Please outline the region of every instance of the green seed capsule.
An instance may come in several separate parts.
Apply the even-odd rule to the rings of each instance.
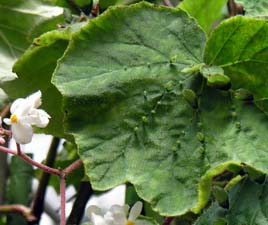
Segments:
[[[236,122],[235,125],[237,129],[240,129],[241,127],[241,123],[240,122]]]
[[[169,64],[172,64],[176,62],[177,60],[177,55],[175,55],[171,57],[169,62],[171,63]]]
[[[142,116],[142,120],[144,123],[148,123],[148,118],[146,116]]]
[[[182,94],[184,98],[192,107],[196,109],[197,107],[198,109],[198,101],[196,93],[194,91],[190,89],[184,89],[182,93]]]
[[[199,141],[203,143],[205,141],[205,137],[203,133],[199,132],[198,132],[196,136],[198,140]]]
[[[170,81],[166,83],[165,86],[166,90],[168,91],[172,91],[172,89],[173,89],[175,84],[174,83],[173,81]]]
[[[237,90],[236,90],[234,94],[234,97],[239,100],[244,101],[252,101],[254,98],[253,94],[249,91],[245,89],[241,88]]]
[[[203,155],[205,151],[204,147],[200,146],[197,151],[198,151],[198,154]]]
[[[218,88],[216,89],[226,90],[230,89],[231,85],[230,78],[227,76],[223,74],[212,74],[214,75],[207,76],[207,82],[208,86]]]
[[[234,118],[238,117],[237,116],[237,113],[235,112],[231,112],[231,116]]]

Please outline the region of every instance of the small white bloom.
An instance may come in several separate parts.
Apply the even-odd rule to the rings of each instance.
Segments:
[[[91,206],[87,209],[87,213],[91,219],[93,224],[94,225],[143,225],[145,224],[141,221],[137,221],[137,219],[141,212],[142,208],[142,202],[136,202],[129,212],[129,216],[127,218],[127,216],[129,210],[129,206],[127,205],[121,206],[117,205],[113,205],[103,216],[101,213],[101,209],[96,206]]]
[[[16,142],[20,144],[26,144],[30,142],[32,138],[33,134],[33,130],[32,126],[36,126],[42,128],[46,127],[49,122],[50,117],[45,111],[41,109],[37,109],[41,104],[41,91],[38,91],[26,98],[19,98],[13,102],[10,109],[11,115],[9,119],[4,119],[4,121],[7,125],[11,125],[12,134]]]

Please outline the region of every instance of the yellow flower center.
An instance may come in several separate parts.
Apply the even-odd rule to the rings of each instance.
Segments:
[[[18,119],[16,115],[14,114],[13,113],[10,117],[11,122],[13,123],[17,123],[18,121]]]
[[[125,225],[134,225],[136,224],[132,221],[127,221]]]

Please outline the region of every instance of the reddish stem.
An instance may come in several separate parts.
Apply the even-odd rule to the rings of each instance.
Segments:
[[[64,174],[66,176],[74,170],[81,166],[83,164],[82,160],[78,159],[80,160],[77,160],[70,165],[62,171]]]
[[[65,191],[66,186],[65,181],[65,176],[63,172],[60,177],[60,187],[61,203],[61,225],[65,225],[66,224],[65,222],[66,218],[65,213],[65,204],[66,200]]]
[[[83,160],[78,160],[73,163],[69,166],[63,170],[55,169],[45,165],[37,162],[33,160],[21,151],[21,148],[19,144],[16,144],[17,148],[17,151],[9,149],[3,146],[0,146],[0,151],[1,151],[15,155],[17,155],[23,159],[31,165],[35,166],[40,169],[48,173],[56,175],[60,177],[60,185],[61,205],[61,225],[65,225],[66,224],[65,205],[66,199],[65,194],[66,186],[65,181],[65,177],[74,170],[81,166],[83,162],[81,161]]]
[[[3,146],[0,146],[0,151],[8,153],[15,155],[17,154],[17,151],[13,150],[10,149]]]
[[[174,218],[172,217],[166,217],[162,225],[170,225]]]
[[[100,9],[99,4],[99,0],[94,0],[96,1],[93,0],[93,4],[92,8],[91,13],[93,17],[97,17],[99,14]]]
[[[162,1],[165,6],[173,8],[174,7],[173,4],[169,1],[171,0],[162,0]]]
[[[25,154],[20,151],[20,146],[18,150],[19,151],[12,150],[7,148],[3,146],[0,146],[0,151],[1,151],[15,155],[17,155],[23,159],[30,164],[45,171],[46,172],[60,176],[59,175],[61,174],[60,170],[52,168],[37,162],[33,160]],[[19,146],[17,143],[17,147]]]
[[[16,143],[17,151],[17,155],[20,156],[22,154],[20,144]]]
[[[9,130],[3,129],[5,128],[0,127],[0,134],[2,135],[6,135],[10,137],[12,136],[12,132]]]

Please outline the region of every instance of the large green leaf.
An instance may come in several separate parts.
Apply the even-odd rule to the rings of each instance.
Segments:
[[[151,203],[154,209],[165,215],[179,215],[191,210],[198,212],[204,207],[209,197],[212,179],[228,169],[234,173],[242,168],[241,162],[251,165],[262,170],[266,170],[268,161],[266,150],[267,117],[253,105],[235,100],[226,92],[222,92],[212,88],[203,88],[203,78],[183,74],[181,70],[194,64],[201,64],[205,39],[205,35],[195,22],[184,11],[141,3],[127,7],[114,7],[87,25],[74,35],[67,51],[58,64],[53,81],[64,97],[64,109],[66,113],[66,130],[73,134],[87,173],[95,189],[106,190],[124,182],[132,182],[141,198]]]
[[[225,208],[221,207],[216,201],[211,206],[197,221],[194,225],[223,225],[230,224],[228,225],[246,224],[263,225],[268,224],[268,216],[267,212],[268,208],[267,202],[268,190],[268,186],[267,182],[260,184],[250,180],[251,179],[244,179],[234,186],[228,193],[229,203],[229,207]]]
[[[208,32],[210,31],[213,24],[214,23],[223,16],[222,13],[223,9],[227,2],[227,0],[220,0],[214,1],[200,0],[196,1],[190,0],[185,0],[177,6],[185,10],[192,16],[196,18],[199,23],[207,33]]]
[[[29,0],[25,1],[21,0],[0,0],[0,83],[9,80],[13,79],[17,76],[12,72],[12,65],[31,43],[34,37],[36,37],[45,32],[56,28],[56,24],[64,22],[62,14],[63,14],[63,9],[56,7],[52,7],[44,5],[39,1]]]
[[[186,145],[187,141],[191,140],[195,129],[190,122],[189,114],[194,114],[191,107],[181,98],[179,81],[188,78],[181,71],[184,67],[201,62],[205,40],[205,35],[195,22],[184,11],[154,6],[144,3],[128,7],[114,7],[90,23],[74,36],[66,54],[60,62],[55,75],[55,83],[65,98],[64,109],[67,114],[66,130],[75,135],[76,141],[87,172],[95,189],[107,189],[127,181],[134,183],[140,195],[154,204],[155,208],[166,214],[179,214],[194,205],[189,199],[196,191],[197,178],[188,181],[193,187],[189,192],[179,179],[180,175],[174,178],[173,173],[183,166],[186,166],[183,173],[187,173],[188,163],[186,156],[181,158],[177,157],[176,148],[179,134],[185,130],[189,130],[182,139],[183,150],[187,152],[193,150],[199,141]]]
[[[261,17],[263,16],[267,17],[268,15],[268,2],[265,0],[235,0],[235,2],[244,6],[244,9],[246,13],[246,15],[251,16]]]
[[[267,75],[267,70],[268,62],[267,58],[268,54],[268,25],[266,21],[252,18],[246,18],[238,16],[224,22],[213,32],[208,41],[206,48],[204,59],[207,64],[218,65],[224,68],[225,74],[231,78],[232,85],[234,89],[241,88],[246,88],[254,94],[255,103],[264,111],[268,112],[268,103],[267,105],[268,90],[264,84],[268,82]]]

